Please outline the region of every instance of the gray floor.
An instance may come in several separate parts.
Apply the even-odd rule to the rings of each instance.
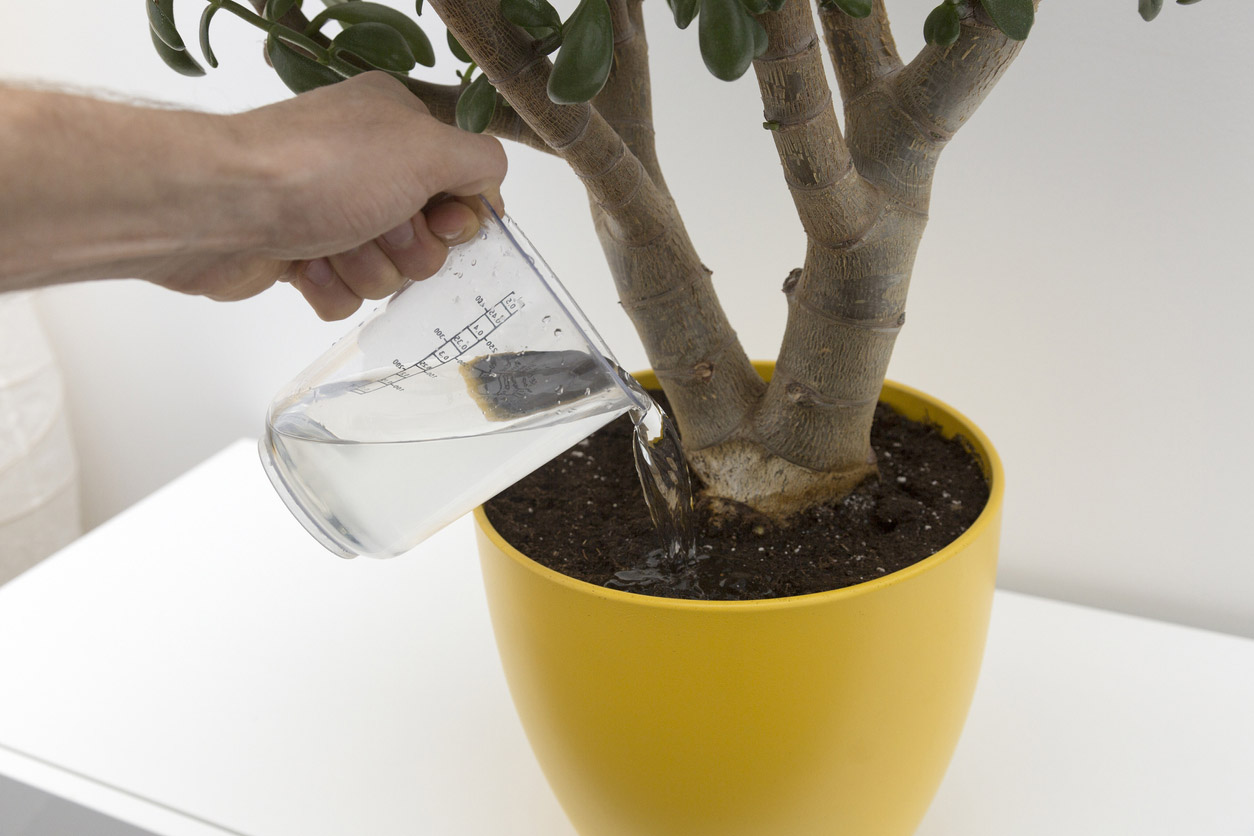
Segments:
[[[139,829],[81,806],[47,794],[28,786],[0,776],[0,836],[154,836],[148,831]]]

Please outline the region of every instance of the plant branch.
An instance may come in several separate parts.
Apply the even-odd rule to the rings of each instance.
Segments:
[[[844,102],[849,102],[882,79],[900,70],[902,65],[892,34],[883,0],[873,0],[872,13],[866,18],[855,18],[834,7],[820,7],[820,18]]]
[[[1006,38],[977,5],[962,21],[959,39],[949,47],[927,45],[902,71],[882,78],[846,102],[846,131],[858,170],[886,191],[896,201],[920,214],[927,214],[933,173],[943,148],[978,107],[1021,50],[1023,43]]]
[[[1024,42],[1012,40],[999,31],[979,6],[963,20],[958,41],[949,47],[926,45],[892,83],[896,96],[911,119],[937,141],[948,140],[970,118],[1019,53]]]
[[[546,92],[551,63],[535,49],[535,40],[499,16],[496,0],[437,0],[432,6],[496,88],[531,127],[572,168],[616,226],[615,232],[627,243],[640,244],[665,232],[666,203],[648,178],[643,166],[599,113],[590,104],[558,105],[549,99]]]
[[[772,132],[784,174],[802,224],[810,238],[830,246],[857,238],[875,217],[882,202],[875,189],[858,175],[840,128],[823,64],[809,0],[791,0],[779,11],[757,16],[770,38],[767,50],[753,62],[764,107],[764,115]]]
[[[464,85],[452,85],[436,84],[405,76],[396,75],[410,91],[421,100],[435,118],[449,125],[456,125],[456,106]],[[484,133],[503,139],[509,140],[549,154],[555,153],[526,123],[513,109],[499,100],[496,109]]]
[[[287,43],[304,51],[319,62],[345,72],[355,69],[337,60],[326,47],[326,38],[321,42],[305,35],[302,27],[268,20],[231,0],[215,0],[216,5],[267,33]],[[294,10],[295,19],[304,20],[299,12]],[[284,21],[293,20],[292,14],[284,17]],[[264,7],[264,0],[257,5],[259,10]]]
[[[609,0],[615,38],[613,67],[605,86],[593,100],[593,106],[623,139],[629,149],[640,161],[656,187],[669,199],[670,195],[657,159],[652,109],[648,48],[642,13],[642,0]]]
[[[749,363],[716,298],[708,270],[702,264],[668,195],[653,181],[646,168],[596,108],[589,104],[559,105],[549,99],[546,86],[553,66],[524,31],[506,22],[498,13],[498,0],[431,0],[431,5],[497,89],[543,141],[562,157],[582,180],[593,202],[595,223],[620,297],[672,402],[686,441],[698,445],[711,443],[737,427],[760,392],[763,383]]]
[[[216,4],[226,10],[257,27],[264,30],[267,30],[274,24],[257,14],[251,12],[241,5],[230,0],[222,0]],[[264,8],[264,0],[259,4],[253,1],[259,12]]]
[[[298,5],[294,4],[277,22],[282,24],[302,34],[308,26],[309,20],[303,13]],[[250,0],[259,15],[263,14],[266,6],[266,0]],[[258,17],[263,23],[258,25],[266,29],[274,24],[263,17]],[[231,1],[224,0],[224,6]]]

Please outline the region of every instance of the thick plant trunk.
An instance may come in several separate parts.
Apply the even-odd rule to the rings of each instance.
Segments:
[[[595,223],[619,296],[670,399],[692,464],[712,498],[752,508],[781,521],[806,507],[840,498],[876,470],[868,439],[872,416],[897,333],[904,323],[907,288],[926,218],[933,171],[943,146],[972,113],[1020,50],[977,12],[968,12],[958,42],[947,48],[927,46],[908,66],[897,56],[882,0],[875,0],[871,16],[856,20],[833,8],[820,11],[824,34],[816,32],[813,8],[804,0],[788,0],[780,11],[757,16],[769,35],[769,49],[754,62],[767,125],[772,129],[782,169],[808,240],[803,263],[784,284],[790,312],[773,379],[767,385],[753,369],[715,296],[710,271],[698,257],[662,175],[655,150],[646,41],[639,0],[609,0],[615,31],[615,61],[608,84],[589,105],[556,105],[544,92],[551,65],[528,35],[500,18],[497,0],[431,0],[431,4],[509,104],[489,130],[551,151],[566,160],[587,187]],[[834,64],[845,108],[845,131],[841,130],[820,56],[825,41]],[[410,87],[444,114],[451,110],[450,89]]]
[[[1019,51],[1020,44],[1009,40],[978,14],[965,19],[959,41],[948,48],[926,47],[909,66],[902,64],[890,33],[882,0],[876,0],[871,17],[856,20],[833,8],[820,13],[845,106],[845,133],[839,131],[808,5],[788,2],[780,11],[758,16],[771,39],[768,51],[754,62],[768,125],[772,128],[782,168],[808,239],[804,265],[784,282],[790,311],[774,377],[738,432],[719,445],[690,452],[694,465],[718,495],[782,519],[813,504],[841,497],[875,470],[869,438],[874,411],[896,337],[904,323],[908,287],[927,216],[933,172],[945,144],[973,112]]]

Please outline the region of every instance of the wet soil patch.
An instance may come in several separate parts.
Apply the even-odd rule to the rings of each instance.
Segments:
[[[552,569],[584,581],[663,597],[739,600],[794,596],[849,586],[890,574],[924,559],[953,541],[975,521],[988,499],[989,487],[980,467],[961,439],[945,440],[933,426],[908,421],[881,404],[877,411],[871,437],[881,472],[836,506],[813,509],[782,528],[751,514],[716,525],[708,509],[698,503],[698,560],[659,574],[659,543],[644,502],[632,458],[632,423],[624,416],[486,503],[487,517],[503,536],[525,554]],[[657,578],[663,580],[624,584],[621,578]]]

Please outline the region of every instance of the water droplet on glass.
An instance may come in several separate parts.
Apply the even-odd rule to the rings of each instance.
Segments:
[[[559,327],[559,329],[555,329],[553,333],[555,337],[560,337],[562,333],[562,331]]]
[[[551,320],[551,316],[547,315],[545,315],[542,319],[542,324],[548,324]]]

